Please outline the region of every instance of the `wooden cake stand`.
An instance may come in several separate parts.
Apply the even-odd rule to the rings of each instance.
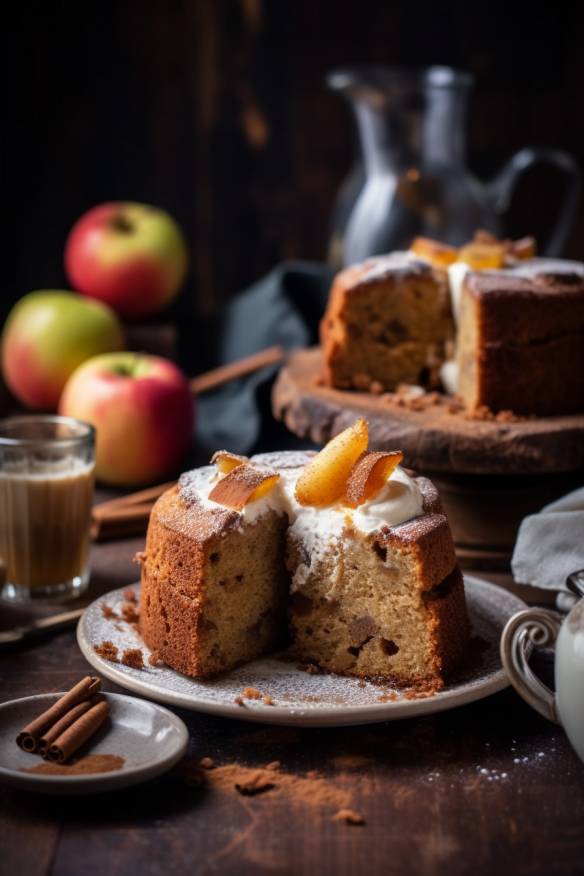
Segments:
[[[337,390],[321,385],[321,355],[319,347],[293,353],[281,371],[274,387],[272,401],[274,415],[296,435],[322,445],[362,415],[369,421],[370,446],[374,449],[401,449],[404,453],[404,464],[429,476],[438,488],[451,525],[460,561],[463,567],[505,573],[510,571],[510,559],[518,528],[522,518],[584,483],[584,415],[519,420],[515,422],[471,419],[447,397],[437,394],[427,395],[412,404],[395,394],[376,396],[362,392]]]

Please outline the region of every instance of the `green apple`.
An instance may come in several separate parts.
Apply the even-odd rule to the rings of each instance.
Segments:
[[[8,317],[2,335],[2,372],[8,387],[18,400],[28,407],[38,409],[55,409],[66,381],[79,365],[89,358],[101,353],[122,350],[124,345],[123,332],[116,314],[103,303],[81,297],[71,292],[60,290],[39,290],[26,295],[14,307]]]

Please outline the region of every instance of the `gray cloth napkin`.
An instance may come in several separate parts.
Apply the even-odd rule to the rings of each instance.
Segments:
[[[526,517],[521,523],[511,563],[514,579],[518,582],[546,589],[566,591],[566,579],[571,573],[584,569],[584,486],[543,508],[539,513]],[[563,598],[558,605],[565,604]]]
[[[223,328],[220,349],[220,362],[231,362],[277,343],[287,350],[311,345],[317,341],[319,320],[323,313],[331,278],[330,270],[324,265],[302,262],[283,263],[251,287],[238,295],[227,307],[223,317]],[[197,421],[198,443],[205,449],[227,448],[233,452],[246,454],[256,447],[261,435],[269,433],[272,418],[269,403],[269,384],[278,370],[277,366],[270,366],[244,379],[233,381],[214,393],[205,394],[198,400]]]

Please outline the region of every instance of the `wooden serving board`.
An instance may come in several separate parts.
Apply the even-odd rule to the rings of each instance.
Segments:
[[[396,395],[375,396],[364,392],[336,390],[319,384],[322,371],[320,349],[293,352],[274,385],[272,401],[274,415],[296,435],[322,445],[361,415],[369,421],[370,445],[373,449],[399,449],[404,451],[404,464],[430,476],[437,485],[451,524],[461,564],[466,568],[507,572],[519,524],[524,517],[584,483],[584,415],[577,415],[507,422],[470,420],[461,411],[450,413],[450,401],[446,396],[418,411],[399,406]]]
[[[449,398],[444,395],[439,403],[418,411],[398,406],[395,395],[376,396],[363,392],[338,390],[318,384],[322,372],[320,348],[294,352],[279,375],[273,391],[273,410],[277,419],[282,420],[293,433],[322,445],[361,415],[369,421],[370,445],[375,449],[399,449],[404,452],[406,464],[419,470],[477,475],[482,474],[513,475],[584,471],[584,414],[510,422],[469,420],[463,412],[449,413]]]

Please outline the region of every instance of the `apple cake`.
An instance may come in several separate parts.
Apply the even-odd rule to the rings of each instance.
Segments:
[[[428,263],[408,253],[393,253],[348,268],[337,275],[331,289],[328,305],[320,328],[324,357],[325,376],[328,384],[341,388],[380,391],[395,389],[398,383],[428,384],[437,378],[439,366],[446,356],[446,344],[454,331],[450,307],[446,274]]]
[[[478,232],[473,241],[459,250],[425,238],[416,238],[410,251],[376,258],[342,271],[333,282],[321,330],[325,381],[329,386],[379,392],[396,390],[399,384],[417,384],[429,389],[435,385],[437,373],[445,391],[459,396],[469,410],[485,407],[495,412],[507,409],[522,415],[556,415],[584,411],[584,264],[575,261],[536,258],[534,240],[499,241],[485,232]]]
[[[209,678],[291,642],[296,659],[334,673],[389,680],[396,685],[438,689],[465,653],[469,632],[463,585],[448,523],[432,482],[400,468],[401,453],[369,452],[367,423],[361,419],[330,442],[318,455],[287,451],[244,459],[225,452],[216,454],[211,465],[183,474],[178,485],[164,494],[152,510],[142,567],[140,629],[146,644],[169,666],[192,677]]]

